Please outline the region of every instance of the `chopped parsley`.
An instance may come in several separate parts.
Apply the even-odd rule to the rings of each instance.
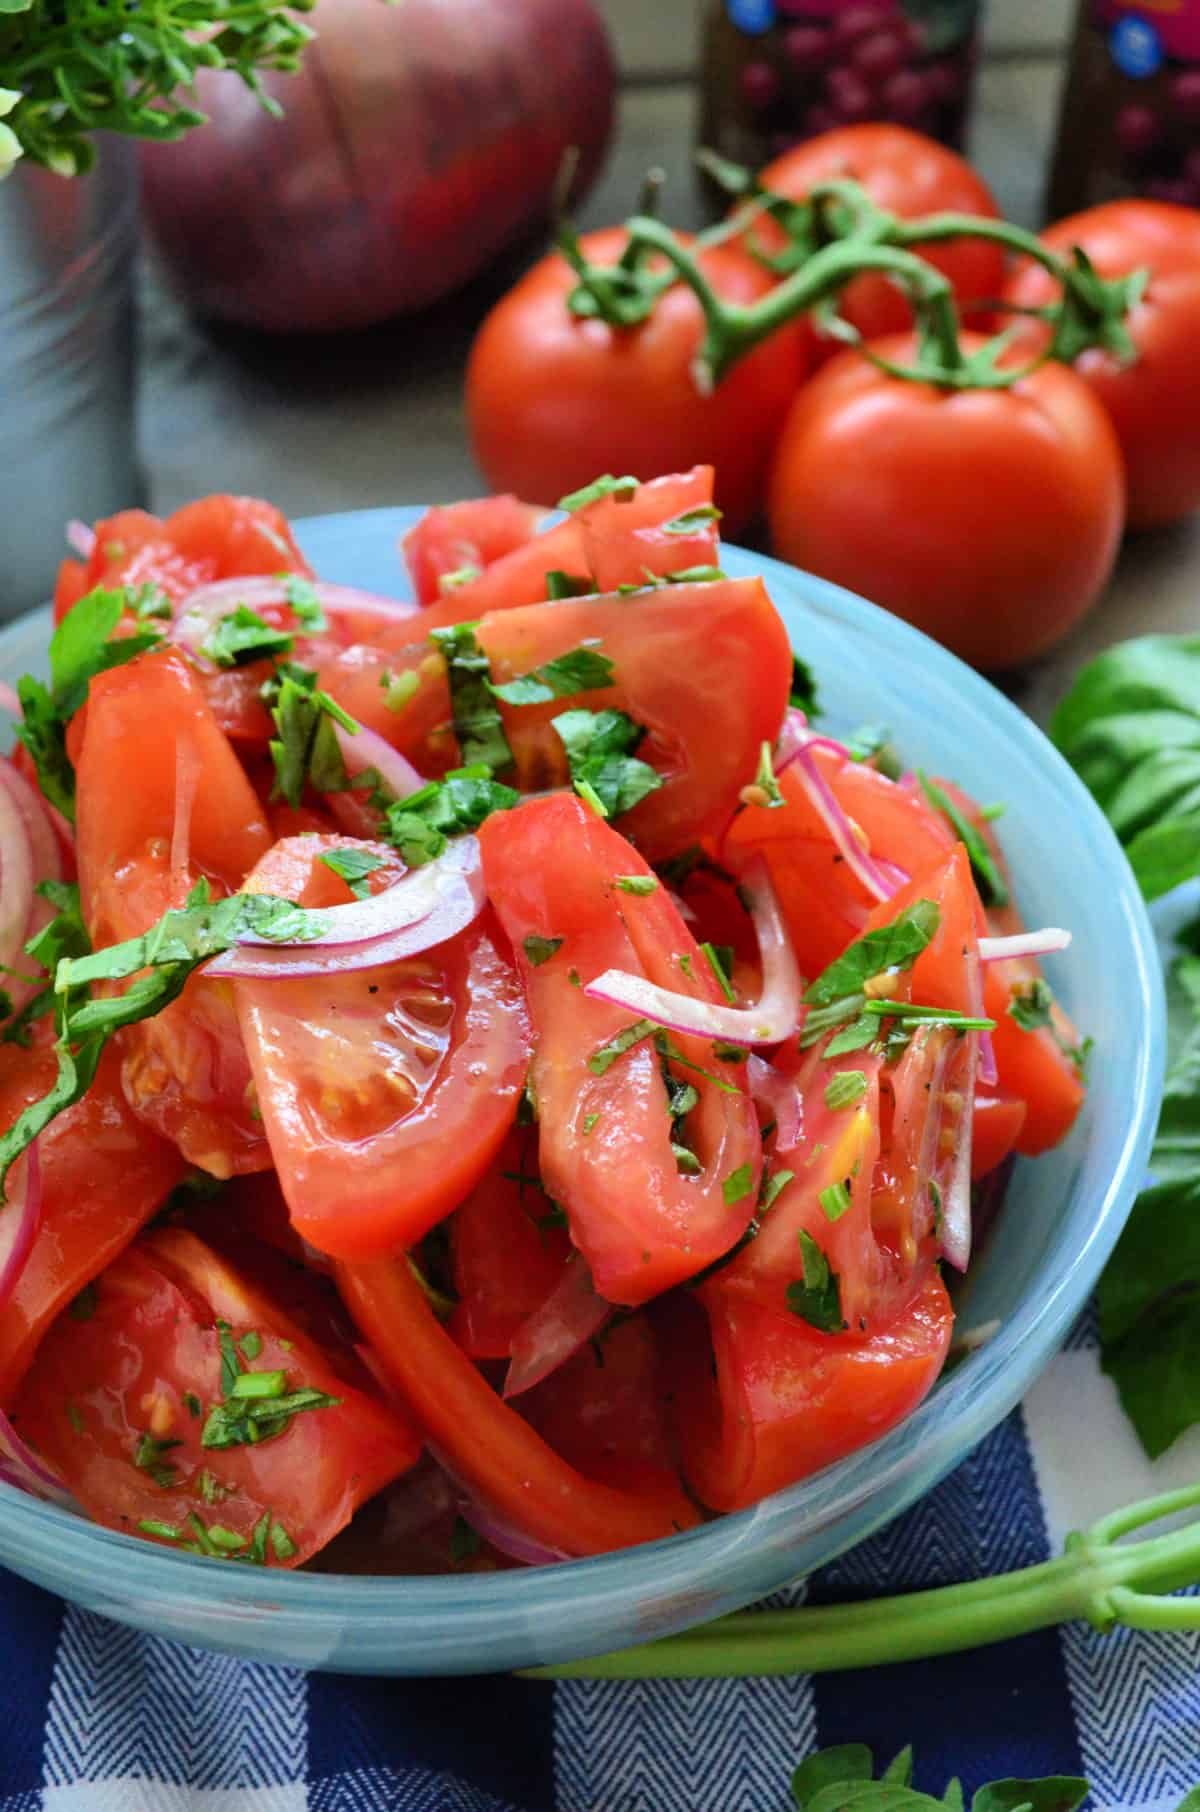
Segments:
[[[599,477],[591,483],[559,499],[557,509],[572,513],[584,508],[603,497],[609,496],[620,502],[630,501],[639,487],[640,481],[633,476],[614,477],[608,473]]]
[[[528,934],[523,941],[523,948],[528,961],[535,967],[541,966],[552,958],[561,947],[564,941],[563,937],[545,937],[535,934]]]
[[[422,866],[442,854],[451,836],[476,829],[490,814],[516,806],[522,796],[514,789],[493,779],[485,764],[450,771],[442,780],[431,782],[417,792],[386,807],[386,837],[396,846],[408,867]]]
[[[317,673],[291,663],[281,665],[263,689],[276,727],[276,737],[268,744],[276,772],[271,798],[283,798],[290,806],[298,807],[307,783],[319,792],[347,791],[351,783],[335,733],[335,725],[350,733],[357,733],[359,726],[317,683]],[[370,783],[365,775],[359,775],[356,784]]]
[[[594,647],[582,645],[528,673],[501,684],[487,683],[488,690],[496,697],[513,706],[537,704],[587,691],[608,688],[613,685],[613,662]]]
[[[790,1311],[821,1332],[834,1333],[843,1331],[846,1325],[842,1315],[839,1278],[831,1270],[826,1256],[820,1246],[807,1231],[801,1229],[798,1234],[802,1261],[802,1279],[788,1285],[786,1295],[787,1305]]]
[[[769,1211],[785,1187],[794,1179],[795,1173],[788,1169],[781,1169],[768,1176],[764,1174],[760,1195],[759,1209],[761,1214]]]
[[[891,731],[888,726],[879,724],[865,724],[858,727],[848,739],[847,746],[851,759],[860,763],[869,763],[889,779],[898,780],[903,770],[902,762],[891,740]]]
[[[548,601],[560,601],[574,597],[589,595],[595,591],[595,583],[590,575],[574,575],[560,569],[552,569],[545,573],[546,596]]]
[[[663,784],[662,776],[634,754],[646,731],[624,712],[610,709],[598,712],[577,708],[557,715],[551,722],[565,749],[574,789],[604,817],[611,818],[626,812]]]
[[[614,1063],[638,1043],[655,1032],[655,1023],[649,1019],[641,1019],[629,1025],[593,1053],[588,1060],[588,1068],[595,1076],[603,1076]]]
[[[319,854],[318,860],[343,880],[355,898],[361,900],[368,898],[370,893],[367,877],[384,865],[381,858],[364,849],[348,848],[336,848]]]
[[[1053,1017],[1054,995],[1048,983],[1040,976],[1014,990],[1009,1001],[1008,1012],[1023,1031],[1048,1030],[1062,1053],[1074,1066],[1081,1078],[1086,1077],[1088,1059],[1094,1042],[1089,1036],[1078,1045],[1071,1045],[1061,1034]]]
[[[624,875],[615,877],[613,884],[616,889],[637,896],[648,896],[656,891],[659,884],[657,879],[651,875]]]
[[[499,712],[490,688],[490,663],[476,639],[476,623],[466,623],[435,629],[429,637],[446,661],[451,704],[453,730],[458,740],[464,766],[480,764],[493,771],[509,768],[513,759]]]
[[[411,669],[397,674],[390,669],[385,669],[380,678],[380,683],[385,695],[385,703],[388,709],[396,713],[400,713],[415,695],[419,688],[420,681],[418,673]]]
[[[170,1489],[177,1481],[177,1470],[174,1464],[165,1460],[165,1454],[182,1444],[178,1439],[158,1439],[148,1434],[142,1434],[134,1451],[133,1462],[136,1467],[146,1472],[161,1489]]]
[[[827,1084],[824,1095],[826,1106],[834,1110],[843,1109],[860,1100],[867,1092],[868,1085],[865,1073],[859,1070],[848,1070],[837,1073]]]
[[[328,623],[316,589],[310,580],[298,574],[282,573],[279,578],[284,590],[286,601],[293,612],[301,629],[310,634],[320,634],[327,630]]]
[[[47,800],[73,822],[75,809],[75,774],[65,746],[68,721],[86,701],[90,679],[162,644],[162,634],[151,627],[127,636],[114,635],[130,604],[124,589],[99,588],[80,598],[55,629],[49,644],[50,684],[26,674],[16,684],[22,713],[15,732],[34,762],[40,789]]]
[[[983,836],[941,786],[927,778],[924,772],[917,770],[918,778],[929,804],[945,817],[966,849],[971,868],[981,899],[985,906],[1000,908],[1009,904],[1010,895],[1002,874]]]
[[[851,1196],[847,1182],[839,1181],[820,1190],[818,1194],[818,1201],[824,1215],[830,1223],[834,1223],[849,1211],[851,1206]]]
[[[751,1193],[753,1186],[753,1167],[748,1160],[735,1169],[722,1183],[722,1194],[727,1205],[733,1206]]]
[[[700,945],[700,949],[729,1004],[736,1003],[736,994],[731,981],[734,952],[731,946],[717,946],[707,941]]]
[[[218,620],[202,647],[202,652],[219,667],[227,669],[262,659],[273,659],[293,652],[294,639],[291,633],[274,627],[252,609],[242,604]]]
[[[868,933],[850,945],[806,990],[803,1000],[811,1005],[825,1006],[862,993],[863,983],[884,971],[909,969],[936,933],[940,918],[938,907],[932,900],[918,900],[899,914],[891,923]]]

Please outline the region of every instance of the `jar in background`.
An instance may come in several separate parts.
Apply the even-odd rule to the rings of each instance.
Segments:
[[[1108,199],[1136,194],[1194,206],[1200,205],[1200,0],[1145,0],[1136,8],[1111,0],[1083,0],[1079,14],[1047,201],[1048,216],[1056,218]]]
[[[978,40],[981,0],[711,0],[705,13],[699,143],[737,162],[757,168],[797,142],[837,126],[869,120],[892,120],[960,149],[964,135]]]

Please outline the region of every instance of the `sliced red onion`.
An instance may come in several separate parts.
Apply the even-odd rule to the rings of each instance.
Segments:
[[[825,747],[843,759],[850,759],[848,748],[843,744],[810,728],[804,712],[794,707],[787,711],[776,745],[775,772],[779,772],[791,763],[801,748]]]
[[[506,1399],[517,1396],[550,1375],[599,1331],[611,1314],[613,1306],[596,1292],[586,1261],[576,1252],[568,1261],[560,1281],[538,1309],[525,1320],[510,1343],[510,1363],[502,1392]]]
[[[65,538],[72,551],[80,556],[85,561],[89,559],[94,549],[96,536],[93,529],[78,519],[70,519],[65,526]]]
[[[188,869],[192,820],[196,795],[201,775],[201,757],[192,739],[180,739],[176,745],[175,799],[170,861],[172,875],[179,875]]]
[[[0,783],[6,786],[22,818],[30,844],[34,881],[62,879],[61,847],[49,818],[49,809],[41,797],[12,763],[0,757]]]
[[[824,823],[844,860],[867,891],[879,902],[891,899],[895,890],[879,867],[863,849],[847,816],[815,762],[811,745],[798,748],[788,764],[796,773],[811,803]]]
[[[0,963],[8,968],[15,966],[27,936],[27,930],[35,901],[34,888],[35,879],[32,844],[23,814],[17,804],[14,792],[5,785],[0,787]]]
[[[520,1563],[534,1566],[556,1564],[572,1558],[564,1552],[547,1547],[526,1536],[494,1512],[478,1498],[464,1494],[458,1501],[458,1512],[477,1533],[495,1549]]]
[[[0,1411],[0,1475],[10,1484],[34,1496],[54,1502],[67,1509],[77,1508],[71,1495],[65,1489],[60,1478],[32,1450],[17,1433],[7,1415]]]
[[[23,1162],[10,1171],[7,1205],[0,1209],[0,1316],[4,1312],[24,1269],[41,1223],[42,1213],[42,1191],[40,1165],[36,1140],[29,1147]]]
[[[204,645],[221,619],[241,605],[257,610],[270,607],[288,607],[287,591],[283,581],[273,576],[218,580],[200,587],[189,595],[169,632],[169,639],[203,660]],[[352,616],[373,618],[394,622],[419,613],[419,607],[409,601],[387,598],[351,587],[320,581],[311,581],[312,589],[327,617]]]
[[[584,988],[585,995],[624,1007],[638,1015],[677,1032],[749,1046],[779,1043],[795,1031],[800,1019],[802,982],[779,904],[764,863],[758,858],[743,871],[743,884],[753,903],[751,910],[762,966],[763,990],[754,1007],[740,1008],[715,1003],[665,989],[640,976],[614,969],[603,973]]]
[[[799,1144],[802,1133],[803,1111],[803,1098],[794,1081],[758,1055],[751,1054],[747,1068],[747,1080],[749,1092],[756,1105],[761,1106],[775,1123],[776,1150],[788,1150]]]
[[[962,1273],[967,1269],[972,1245],[971,1173],[975,1092],[980,1070],[980,1033],[967,1031],[963,1051],[962,1072],[957,1084],[963,1103],[951,1165],[942,1192],[941,1250],[946,1260]],[[966,958],[967,998],[972,1017],[984,1017],[984,987],[981,961],[977,949],[969,949]],[[989,1042],[989,1057],[994,1070],[994,1055]],[[940,1128],[941,1114],[936,1117]]]
[[[310,914],[324,925],[319,937],[286,945],[249,934],[235,947],[207,963],[203,974],[248,979],[290,978],[351,972],[395,962],[440,944],[464,929],[480,914],[486,901],[478,841],[472,834],[454,839],[436,861],[406,874],[389,889],[365,899]]]
[[[992,1088],[997,1085],[999,1077],[992,1034],[988,1031],[984,1031],[979,1034],[979,1079],[985,1087]]]
[[[396,799],[403,799],[420,790],[427,783],[409,761],[380,735],[361,723],[353,734],[335,721],[334,732],[348,772],[352,778],[369,768],[374,770]]]
[[[18,696],[14,688],[6,682],[0,681],[0,708],[11,715],[17,717],[23,717],[23,709]]]
[[[1067,950],[1072,941],[1072,933],[1068,930],[1056,927],[1047,927],[1039,929],[1023,931],[1012,935],[1000,937],[984,937],[979,940],[979,950],[981,961],[988,962],[1015,958],[1038,957]]]

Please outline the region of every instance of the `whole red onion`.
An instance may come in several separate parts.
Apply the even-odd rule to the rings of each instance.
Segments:
[[[298,76],[266,76],[264,85],[286,110],[282,121],[270,118],[243,85],[216,72],[201,71],[198,99],[211,122],[174,144],[142,148],[145,209],[166,262],[186,297],[203,313],[270,331],[329,331],[358,327],[426,306],[456,289],[550,212],[555,181],[567,149],[579,148],[573,195],[577,200],[598,173],[613,121],[614,69],[605,26],[588,0],[322,0],[310,19],[317,33]]]

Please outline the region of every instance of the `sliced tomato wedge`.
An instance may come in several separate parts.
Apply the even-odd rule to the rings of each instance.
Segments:
[[[636,1489],[655,1479],[668,1490],[677,1477],[675,1442],[656,1341],[647,1314],[640,1313],[603,1331],[594,1343],[583,1347],[553,1374],[527,1392],[520,1400],[521,1413],[556,1453],[587,1476],[622,1489]]]
[[[42,1181],[42,1223],[14,1292],[0,1314],[0,1407],[7,1407],[32,1360],[38,1343],[56,1316],[130,1243],[184,1175],[185,1166],[175,1146],[155,1134],[130,1111],[121,1089],[119,1056],[112,1047],[103,1055],[96,1077],[84,1098],[53,1120],[37,1141]],[[0,1048],[0,1126],[9,1127],[26,1106],[48,1093],[58,1068],[53,1053],[45,1044],[28,1051],[7,1044]]]
[[[229,1559],[254,1557],[256,1529],[269,1518],[258,1542],[262,1564],[298,1567],[346,1525],[358,1505],[416,1462],[421,1440],[400,1411],[349,1385],[300,1327],[192,1234],[171,1229],[147,1237],[127,1251],[96,1283],[94,1310],[86,1320],[64,1314],[44,1340],[14,1407],[14,1425],[59,1472],[90,1517],[108,1527]],[[248,1427],[240,1412],[296,1397],[295,1412]],[[271,1386],[264,1394],[240,1397],[234,1379],[240,1372]]]
[[[313,571],[297,545],[286,517],[276,506],[257,498],[217,493],[184,506],[167,518],[163,526],[166,537],[184,560],[212,562],[212,577],[219,579],[259,575],[270,576],[284,571],[310,577]]]
[[[400,1260],[368,1264],[339,1263],[335,1274],[344,1301],[372,1348],[381,1369],[406,1404],[447,1468],[492,1510],[533,1541],[570,1556],[602,1553],[665,1536],[696,1524],[696,1509],[673,1476],[657,1473],[639,1478],[638,1489],[620,1489],[593,1479],[559,1456],[523,1417],[497,1397],[479,1371],[435,1318],[408,1265]]]
[[[297,1231],[324,1253],[354,1257],[404,1251],[461,1202],[489,1168],[513,1121],[528,1065],[529,1035],[520,985],[487,913],[460,936],[403,962],[329,977],[237,981],[233,986],[262,1122]],[[315,906],[352,896],[319,858],[346,839],[304,835],[276,845],[249,877],[248,888]],[[393,879],[400,866],[393,853],[378,845],[379,879]]]
[[[445,595],[440,581],[447,576],[475,572],[479,574],[505,556],[522,547],[532,538],[546,513],[542,507],[524,503],[509,493],[429,508],[402,541],[402,550],[418,603],[425,606],[437,603]]]
[[[682,1449],[685,1477],[702,1502],[717,1511],[741,1510],[877,1439],[914,1411],[941,1371],[952,1334],[953,1312],[943,1283],[933,1270],[906,1310],[893,1322],[865,1338],[818,1332],[796,1317],[704,1284],[697,1302],[681,1294],[656,1311]]]
[[[514,1336],[559,1284],[571,1253],[570,1241],[553,1204],[541,1186],[536,1166],[537,1129],[525,1126],[511,1131],[495,1165],[455,1210],[449,1225],[454,1285],[458,1300],[448,1324],[452,1336],[473,1359],[508,1359]]]
[[[682,474],[661,477],[640,485],[632,495],[617,493],[601,497],[578,513],[585,555],[597,592],[611,592],[623,585],[644,585],[650,580],[696,567],[716,567],[719,563],[718,514],[713,507],[713,467],[704,464]]]
[[[627,1010],[588,998],[580,988],[608,968],[622,968],[708,1001],[722,998],[706,961],[661,885],[644,895],[615,888],[617,877],[654,878],[630,844],[571,795],[535,799],[485,822],[480,833],[488,892],[517,956],[537,1039],[531,1077],[538,1110],[540,1170],[547,1189],[567,1212],[572,1238],[587,1259],[598,1293],[612,1303],[639,1304],[700,1270],[734,1245],[754,1211],[761,1165],[761,1143],[742,1063],[718,1063],[708,1042],[679,1035],[673,1042],[690,1068],[675,1067],[698,1091],[686,1125],[699,1173],[682,1176],[672,1145],[671,1121],[660,1054],[646,1035],[618,1056],[604,1053],[633,1023]]]
[[[1016,1147],[1024,1126],[1027,1110],[1026,1102],[1020,1097],[997,1090],[993,1091],[977,1087],[974,1106],[972,1160],[972,1179],[978,1179],[995,1170]]]
[[[648,732],[638,754],[665,775],[664,785],[622,816],[618,827],[654,862],[724,829],[737,802],[738,789],[752,778],[764,740],[773,743],[783,719],[791,676],[791,653],[786,631],[759,578],[674,586],[634,598],[606,597],[569,600],[495,614],[481,620],[475,634],[492,664],[493,681],[503,684],[585,644],[613,662],[613,685],[546,704],[502,708],[521,788],[535,789],[569,782],[566,757],[551,720],[566,709],[624,710]]]

